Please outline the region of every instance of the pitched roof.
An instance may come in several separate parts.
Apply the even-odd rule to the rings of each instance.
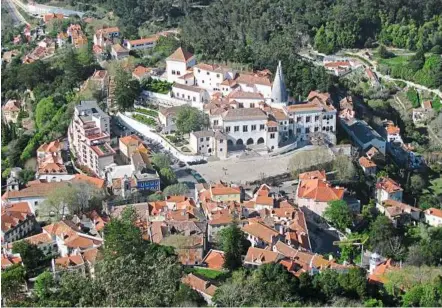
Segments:
[[[32,215],[32,212],[28,202],[18,202],[18,203],[3,205],[2,207],[1,224],[1,228],[2,232],[6,232],[15,227],[22,222],[27,219],[28,215]]]
[[[399,184],[390,178],[386,177],[380,178],[380,181],[376,184],[376,188],[384,190],[390,193],[401,191],[403,191]]]
[[[246,73],[240,73],[236,79],[235,80],[237,83],[249,85],[260,84],[260,85],[271,86],[272,84],[271,77],[271,73],[267,71],[266,72],[262,71],[264,72]]]
[[[62,147],[62,143],[58,140],[54,140],[49,143],[46,143],[46,142],[39,147],[37,151],[37,152],[41,152],[54,153],[61,151]]]
[[[272,244],[273,240],[273,238],[278,236],[279,234],[277,231],[259,222],[255,223],[254,222],[249,224],[242,227],[242,229],[244,232],[256,237],[264,241],[269,244]]]
[[[39,246],[38,245],[46,244],[54,242],[50,234],[46,233],[40,233],[26,238],[24,239],[23,240],[31,244]]]
[[[234,91],[230,93],[227,97],[229,98],[227,99],[263,99],[263,95],[261,93],[257,92],[247,92],[239,90],[240,91]]]
[[[33,197],[45,197],[55,190],[63,188],[68,182],[42,182],[38,180],[28,182],[28,186],[18,191],[7,191],[4,195],[4,199],[26,198]]]
[[[126,145],[134,144],[138,145],[141,141],[142,144],[142,141],[138,136],[134,135],[130,135],[123,137],[119,138],[119,141]]]
[[[234,195],[239,194],[241,193],[241,189],[238,187],[236,187],[228,186],[222,183],[218,183],[218,184],[213,185],[210,187],[211,195]]]
[[[6,269],[6,268],[15,264],[20,264],[22,261],[20,254],[6,254],[2,253],[1,258],[1,269]]]
[[[81,255],[72,255],[70,256],[62,257],[55,259],[55,262],[56,266],[67,268],[71,266],[75,266],[84,264],[84,261]]]
[[[388,280],[386,274],[391,271],[393,270],[397,270],[399,268],[392,263],[392,259],[387,259],[387,260],[377,265],[373,271],[368,277],[369,282],[374,283],[378,283],[383,284],[387,282]]]
[[[441,218],[442,218],[442,210],[440,209],[434,208],[430,208],[425,211],[425,214],[435,216]]]
[[[115,52],[120,53],[125,52],[129,52],[128,50],[119,44],[115,44],[111,46],[113,47],[112,48]]]
[[[207,254],[203,260],[202,263],[207,265],[207,268],[217,270],[221,270],[223,269],[224,261],[224,252],[219,250],[215,250],[211,249]]]
[[[133,40],[129,40],[128,42],[132,45],[134,45],[143,44],[156,42],[159,38],[159,36],[155,35],[154,36]]]
[[[298,175],[299,180],[315,179],[326,180],[326,175],[325,170],[313,170],[315,171],[311,171],[302,173]]]
[[[95,177],[88,176],[83,174],[75,174],[74,178],[72,180],[73,183],[78,182],[85,182],[96,186],[96,188],[101,189],[105,187],[105,182],[103,179]]]
[[[193,289],[205,294],[211,297],[214,296],[215,292],[217,289],[217,287],[209,282],[209,281],[203,279],[191,273],[190,273],[182,279],[183,283],[189,286]]]
[[[230,109],[224,112],[223,117],[224,120],[226,121],[257,120],[266,120],[267,116],[264,111],[259,108],[238,108],[236,109]]]
[[[17,100],[8,100],[7,103],[1,108],[5,111],[12,111],[16,112],[20,111],[20,102]]]
[[[316,179],[311,179],[309,180],[303,180],[299,183],[298,190],[298,197],[305,199],[312,199],[318,202],[327,202],[335,200],[339,200],[343,198],[345,189],[341,187],[333,187],[324,180]]]
[[[185,50],[181,47],[180,47],[165,60],[168,60],[182,62],[186,62],[193,57],[193,54]]]
[[[205,91],[205,90],[196,86],[187,85],[183,84],[176,83],[173,85],[173,89],[174,88],[180,89],[192,92],[200,93]]]
[[[378,166],[371,160],[364,156],[363,156],[359,158],[359,161],[358,159],[360,165],[365,168],[370,168]]]
[[[146,74],[151,72],[152,70],[153,69],[149,67],[145,67],[141,65],[140,65],[136,67],[132,73],[139,78],[143,77]]]
[[[262,249],[254,247],[250,247],[248,250],[244,261],[250,263],[259,263],[264,264],[269,263],[276,262],[283,257],[282,255],[276,252],[274,252],[270,250]]]

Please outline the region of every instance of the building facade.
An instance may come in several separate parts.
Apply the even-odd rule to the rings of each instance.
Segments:
[[[110,116],[101,110],[96,101],[83,101],[75,107],[74,116],[68,131],[69,147],[74,154],[78,163],[87,167],[100,177],[104,177],[104,171],[105,167],[113,163],[115,152],[110,145]]]

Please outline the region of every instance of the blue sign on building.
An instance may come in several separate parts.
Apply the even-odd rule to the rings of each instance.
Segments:
[[[138,180],[137,182],[137,186],[138,190],[144,190],[159,191],[160,189],[160,181],[159,179],[156,179],[152,180]]]

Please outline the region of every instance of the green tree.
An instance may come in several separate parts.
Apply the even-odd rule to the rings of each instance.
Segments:
[[[170,168],[170,167],[172,164],[170,157],[166,154],[162,153],[156,153],[152,155],[151,160],[153,164],[156,168],[158,170],[160,170],[164,168]]]
[[[324,217],[331,222],[331,224],[335,226],[340,230],[344,230],[352,225],[352,214],[347,203],[343,200],[336,200],[328,202],[328,206],[324,212]]]
[[[159,171],[161,177],[162,183],[166,183],[166,185],[170,185],[175,183],[177,182],[177,178],[176,175],[173,170],[169,167],[167,167],[160,169],[160,173]]]
[[[421,193],[423,189],[427,186],[427,184],[424,178],[419,174],[415,174],[411,176],[410,181],[410,189],[411,189],[413,194],[417,195]]]
[[[207,116],[202,112],[196,108],[188,106],[185,106],[180,108],[177,114],[175,122],[177,127],[177,130],[181,133],[186,134],[184,133],[189,133],[192,131],[197,131],[201,130],[208,125]]]
[[[168,186],[164,189],[163,194],[165,196],[171,196],[186,195],[189,191],[189,189],[187,185],[183,183],[179,183]]]
[[[23,185],[26,185],[29,181],[34,180],[35,176],[35,171],[31,169],[25,169],[21,171],[20,171],[18,176],[19,176],[20,183]]]
[[[34,291],[37,296],[40,300],[45,301],[49,299],[51,297],[52,293],[51,289],[55,287],[55,283],[52,272],[46,271],[44,272],[38,276],[35,282]]]
[[[403,244],[403,239],[397,235],[396,231],[391,221],[387,217],[383,215],[379,215],[373,223],[372,223],[369,235],[370,235],[369,241],[371,248],[379,253],[384,256],[394,258],[392,259],[398,260],[403,258],[405,251]]]
[[[178,290],[175,294],[174,303],[173,301],[173,306],[180,307],[195,307],[205,306],[206,303],[203,297],[197,292],[188,286],[184,284],[180,284],[180,286]]]
[[[224,228],[219,232],[219,236],[221,247],[225,254],[223,267],[229,270],[234,270],[242,266],[242,255],[246,254],[248,248],[250,244],[245,235],[243,231],[234,223],[229,226]]]
[[[335,159],[332,164],[333,166],[333,170],[337,172],[336,173],[335,175],[337,180],[345,181],[353,179],[356,175],[356,169],[353,163],[347,156],[343,155],[337,155]]]
[[[384,45],[380,45],[377,50],[377,52],[378,56],[384,59],[386,59],[394,57],[394,54],[393,54],[387,50],[387,49]]]
[[[131,75],[127,72],[120,68],[116,71],[115,82],[115,96],[116,102],[120,110],[127,110],[133,108],[134,102],[138,97],[140,95],[141,89],[139,81],[135,79],[131,79]]]
[[[37,105],[35,113],[35,120],[37,128],[42,129],[51,122],[52,119],[55,115],[57,110],[54,103],[53,97],[48,97],[46,98],[41,100]]]
[[[22,293],[25,288],[25,271],[23,267],[19,264],[8,267],[4,270],[2,270],[1,275],[1,292],[2,298],[6,299],[6,303],[10,303],[12,301],[20,299]]]
[[[23,241],[16,242],[13,246],[12,251],[15,253],[19,253],[22,259],[23,264],[27,275],[31,277],[36,274],[36,272],[46,265],[48,265],[49,260],[39,248],[35,245],[31,244],[26,241],[22,240]]]
[[[144,246],[140,229],[133,224],[134,210],[132,207],[128,207],[123,210],[122,218],[113,219],[105,225],[104,232],[104,236],[106,240],[105,245],[105,255],[112,258],[122,256],[130,253],[134,254],[138,254],[142,252],[145,246]]]

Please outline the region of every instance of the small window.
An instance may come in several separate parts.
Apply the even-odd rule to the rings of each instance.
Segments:
[[[180,71],[177,71],[177,75],[179,76],[180,75]]]
[[[216,74],[216,77],[219,78],[221,76],[218,74]]]
[[[172,70],[172,75],[175,75],[176,73],[176,71],[174,70]]]
[[[196,101],[196,97],[193,97],[193,101],[195,102]]]
[[[264,130],[265,129],[265,125],[264,124],[260,124],[260,130]]]
[[[200,71],[202,70],[198,69],[198,73],[202,72]]]
[[[310,133],[310,128],[306,127],[308,128],[305,128],[305,132],[308,133]]]
[[[200,138],[200,142],[203,142],[204,140],[204,138]]]
[[[243,132],[248,132],[248,126],[247,125],[243,125]]]
[[[250,108],[255,108],[255,104],[254,103],[250,103]]]
[[[228,126],[224,129],[226,129],[226,132],[230,132],[231,129],[230,126]]]
[[[234,126],[234,132],[238,132],[239,130],[239,126]]]
[[[275,133],[271,133],[270,135],[270,139],[275,139]]]
[[[207,72],[206,75],[210,75],[210,72]]]
[[[210,139],[210,137],[206,137],[206,141],[209,141]]]
[[[219,121],[218,120],[214,120],[213,125],[217,126],[219,123]]]
[[[255,131],[256,129],[256,125],[251,125],[251,131]]]
[[[220,139],[220,143],[223,143],[224,140],[222,139]]]

